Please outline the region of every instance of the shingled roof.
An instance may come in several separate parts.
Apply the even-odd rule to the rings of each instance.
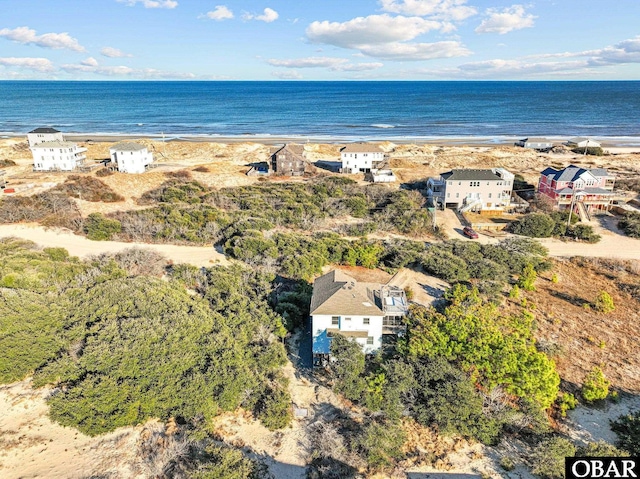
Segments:
[[[550,176],[554,181],[571,182],[575,181],[585,173],[588,173],[595,177],[606,177],[611,176],[605,168],[601,168],[587,169],[573,165],[570,165],[560,171],[553,168],[548,167],[540,173],[544,176]]]
[[[285,149],[300,157],[304,158],[305,148],[304,150],[304,145],[298,144],[285,144],[285,146],[272,148],[270,154],[272,156]]]
[[[121,151],[139,151],[147,148],[146,146],[133,142],[122,141],[110,147],[110,150]]]
[[[316,279],[314,283],[310,311],[311,315],[317,314],[330,315],[380,316],[384,314],[382,310],[375,302],[373,291],[380,288],[380,285],[371,283],[359,283],[353,278],[338,270],[334,270]]]
[[[503,180],[503,178],[499,177],[492,169],[455,169],[449,172],[441,174],[441,176],[444,180],[467,181],[494,181]]]
[[[47,133],[50,134],[57,133],[61,132],[59,131],[54,128],[46,127],[39,127],[41,128],[37,128],[29,132],[30,134],[33,133]]]
[[[341,148],[340,151],[344,153],[382,153],[383,151],[378,144],[363,143],[361,142],[359,143],[355,143],[349,144]]]

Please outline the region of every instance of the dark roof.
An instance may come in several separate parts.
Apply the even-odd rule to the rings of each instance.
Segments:
[[[493,170],[487,169],[455,169],[449,172],[441,174],[441,177],[446,180],[450,180],[467,181],[472,180],[484,181],[488,180],[493,181],[501,181],[503,179],[494,173]]]
[[[294,154],[298,156],[303,157],[305,152],[304,145],[296,144],[285,144],[284,146],[272,148],[271,152],[271,156],[275,155],[279,152],[283,150],[287,150]]]
[[[553,168],[549,167],[542,171],[541,174],[545,176],[551,176],[552,180],[559,181],[573,182],[586,172],[590,173],[593,177],[606,177],[611,176],[606,169],[602,168],[586,169],[574,165],[570,165],[562,170],[557,170]]]
[[[53,128],[45,127],[40,127],[42,128],[37,128],[29,132],[30,133],[58,133],[61,132]]]

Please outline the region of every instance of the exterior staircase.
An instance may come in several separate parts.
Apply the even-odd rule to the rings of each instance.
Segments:
[[[586,223],[591,221],[591,218],[586,208],[582,202],[577,202],[577,208],[579,217],[581,222]]]
[[[475,207],[480,205],[481,206],[482,205],[482,201],[478,198],[479,199],[474,199],[472,200],[461,208],[458,209],[458,212],[463,213],[469,211]]]

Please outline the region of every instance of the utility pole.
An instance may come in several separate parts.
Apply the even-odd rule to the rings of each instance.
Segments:
[[[575,183],[573,183],[572,186],[572,197],[569,215],[567,223],[567,231],[570,227],[571,225],[572,214],[575,201],[576,194],[575,193]]]

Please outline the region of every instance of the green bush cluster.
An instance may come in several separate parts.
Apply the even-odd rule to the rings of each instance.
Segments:
[[[620,416],[616,420],[611,422],[611,429],[618,435],[617,445],[619,447],[633,456],[640,456],[640,410],[626,415]]]
[[[86,219],[84,223],[84,230],[87,235],[87,238],[98,241],[109,240],[116,234],[121,232],[122,228],[121,223],[117,220],[106,218],[102,213],[91,213]]]
[[[286,427],[291,417],[289,392],[281,370],[285,362],[285,352],[280,339],[286,332],[279,316],[269,305],[272,278],[238,267],[200,270],[193,267],[176,268],[168,282],[141,273],[158,274],[155,268],[137,261],[153,259],[139,252],[125,253],[81,262],[59,249],[36,251],[28,242],[0,239],[0,366],[0,382],[12,382],[34,373],[34,385],[52,384],[61,388],[49,400],[51,417],[61,424],[75,427],[92,436],[126,425],[135,425],[153,417],[164,419],[174,417],[193,428],[206,431],[210,419],[220,412],[242,406],[250,410],[270,428]],[[199,295],[193,297],[184,286],[197,277]]]
[[[533,333],[533,316],[527,312],[512,316],[501,316],[494,306],[484,302],[476,290],[457,284],[445,295],[449,303],[442,312],[417,306],[411,308],[406,346],[408,354],[415,357],[436,358],[441,357],[454,362],[488,390],[498,386],[519,397],[533,401],[543,409],[548,408],[557,397],[559,381],[554,362],[536,349]]]
[[[563,211],[561,212],[555,211],[548,213],[538,212],[527,214],[518,220],[513,222],[509,227],[509,231],[515,234],[537,238],[556,237],[567,237],[591,243],[597,243],[602,238],[593,232],[593,227],[589,225],[577,224],[579,218],[577,214],[571,214],[571,226],[567,229],[567,223],[569,220],[569,211]]]
[[[592,402],[606,399],[609,394],[610,381],[605,376],[602,370],[598,367],[594,367],[584,378],[581,390],[581,394],[584,400],[588,402]]]
[[[89,176],[69,175],[63,184],[59,185],[52,190],[59,191],[71,197],[80,199],[85,201],[96,202],[119,202],[124,201],[124,197],[116,192],[102,181],[97,178]]]
[[[626,235],[635,238],[640,238],[640,213],[634,212],[627,212],[618,222],[618,228],[622,229]]]

